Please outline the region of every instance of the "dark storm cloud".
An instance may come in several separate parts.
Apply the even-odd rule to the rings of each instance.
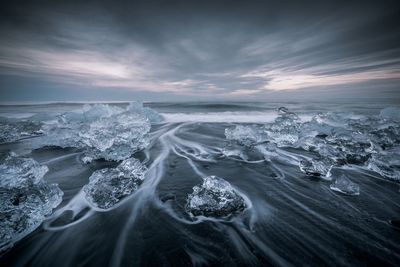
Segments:
[[[368,87],[379,83],[391,88],[394,95],[399,98],[400,62],[400,9],[395,1],[358,2],[292,1],[233,1],[193,2],[149,1],[143,2],[89,1],[83,4],[72,1],[64,2],[17,2],[7,4],[1,11],[0,69],[1,89],[4,100],[20,99],[25,91],[27,100],[47,97],[50,84],[59,99],[75,99],[74,94],[79,92],[89,99],[120,98],[135,97],[143,99],[177,99],[202,98],[207,99],[248,98],[260,99],[280,90],[303,91],[307,94],[320,90],[336,93],[340,89],[359,91],[359,87]]]

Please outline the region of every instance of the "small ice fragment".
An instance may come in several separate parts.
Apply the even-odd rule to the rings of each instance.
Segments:
[[[238,125],[234,128],[231,128],[225,129],[225,135],[227,140],[230,140],[235,141],[239,144],[246,146],[252,146],[256,144],[261,142],[265,142],[268,138],[268,135],[264,132],[262,128],[258,126],[250,126]]]
[[[307,175],[314,176],[321,176],[327,178],[331,176],[331,168],[332,170],[333,165],[330,161],[326,160],[318,160],[314,159],[312,160],[308,160],[304,159],[299,162],[299,167],[301,171]]]
[[[278,114],[280,114],[281,115],[289,112],[289,109],[285,107],[279,107],[278,110]]]
[[[225,148],[223,149],[222,149],[221,153],[226,157],[234,158],[238,158],[246,160],[247,158],[244,154],[240,149],[233,149]]]
[[[348,195],[352,195],[352,196],[361,194],[360,193],[360,192],[358,184],[354,183],[349,179],[345,176],[343,175],[338,178],[330,185],[330,189],[334,191],[342,193]]]
[[[205,177],[202,185],[193,186],[193,193],[188,195],[186,209],[189,214],[193,216],[198,216],[225,217],[237,212],[243,211],[246,206],[243,198],[228,182],[221,178],[214,176]]]
[[[100,209],[108,209],[112,207],[122,200],[125,197],[132,194],[140,186],[144,179],[147,168],[137,160],[133,158],[131,158],[123,161],[120,165],[115,168],[108,168],[95,171],[89,178],[89,183],[83,187],[85,197],[90,204]]]

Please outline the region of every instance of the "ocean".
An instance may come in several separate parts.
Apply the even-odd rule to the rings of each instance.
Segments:
[[[269,102],[229,102],[119,103],[49,103],[0,106],[0,266],[267,266],[397,266],[400,260],[400,106],[383,104]]]

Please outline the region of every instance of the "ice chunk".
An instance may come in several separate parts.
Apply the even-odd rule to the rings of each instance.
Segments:
[[[371,158],[368,162],[368,168],[378,173],[382,176],[388,179],[400,182],[400,147],[396,147],[398,148],[383,152],[379,154],[373,154]]]
[[[396,123],[384,123],[374,127],[370,133],[370,137],[372,142],[376,144],[383,150],[385,150],[394,146],[398,144],[400,144],[400,124]]]
[[[278,116],[273,123],[268,123],[264,125],[238,125],[234,128],[225,129],[226,138],[253,150],[257,150],[263,154],[267,160],[276,156],[277,151],[283,152],[290,147],[290,153],[303,154],[300,148],[310,152],[319,159],[312,161],[300,161],[300,169],[307,174],[325,177],[329,177],[333,165],[340,166],[348,164],[354,164],[363,166],[367,164],[369,169],[376,171],[385,177],[396,181],[400,180],[400,172],[399,163],[394,159],[399,157],[400,153],[393,154],[391,151],[400,145],[400,125],[397,118],[400,109],[392,107],[382,110],[380,116],[369,116],[345,112],[333,112],[317,114],[312,120],[303,123],[295,113],[291,112],[286,107],[280,107],[278,111]],[[281,150],[272,147],[267,149],[267,145],[273,145],[279,148],[285,148]]]
[[[257,125],[251,126],[238,125],[234,128],[231,128],[225,129],[225,133],[226,139],[230,140],[235,141],[240,144],[246,146],[251,146],[261,142],[264,142],[268,140],[268,135],[263,131],[262,127],[256,126]]]
[[[17,188],[28,187],[39,182],[41,180],[48,170],[47,166],[43,166],[34,160],[30,158],[26,158],[18,157],[13,153],[2,153],[0,156],[0,187],[5,188]]]
[[[225,217],[235,213],[243,211],[246,206],[244,199],[228,182],[221,178],[214,176],[205,177],[202,185],[193,186],[193,193],[188,195],[188,198],[186,208],[187,212],[192,216],[198,216]]]
[[[370,134],[369,130],[370,126],[369,122],[364,125],[365,122],[360,120],[354,115],[351,116],[343,114],[319,114],[310,121],[301,126],[301,134],[297,145],[306,150],[318,152],[321,157],[329,158],[340,164],[356,164],[363,165],[369,158],[371,154],[376,148],[373,144],[370,138]]]
[[[334,135],[327,138],[328,143],[327,144],[337,150],[335,154],[336,158],[348,164],[363,164],[370,158],[373,147],[367,135],[362,133],[353,132],[346,134],[338,135]]]
[[[131,112],[134,112],[140,114],[145,117],[151,122],[149,123],[160,123],[164,120],[162,116],[152,109],[147,107],[143,107],[143,104],[138,102],[131,102],[128,107],[127,110]]]
[[[278,114],[282,115],[288,113],[289,113],[289,109],[285,107],[280,107],[277,109],[278,113]]]
[[[289,112],[287,108],[282,107],[278,109],[278,116],[273,123],[262,125],[252,125],[250,126],[238,125],[234,128],[229,128],[225,130],[225,135],[228,140],[233,140],[242,145],[247,146],[253,146],[260,143],[269,142],[276,144],[278,147],[289,146],[294,144],[298,141],[299,135],[300,119],[295,113]]]
[[[333,164],[330,160],[324,159],[316,159],[308,160],[304,159],[299,162],[299,167],[301,171],[307,175],[314,176],[320,176],[325,178],[329,178],[331,175],[331,170],[333,166]]]
[[[284,117],[289,118],[289,117],[293,119],[298,120],[299,118],[294,112],[290,112],[288,108],[284,107],[280,107],[277,109],[279,117]]]
[[[256,150],[260,152],[263,156],[264,159],[269,161],[270,160],[273,158],[275,158],[279,157],[278,153],[276,151],[276,145],[272,143],[264,143],[266,144],[262,144],[255,146]]]
[[[85,152],[85,162],[89,162],[94,159],[103,158],[107,160],[123,160],[130,157],[133,153],[144,148],[148,145],[148,133],[150,130],[150,124],[147,117],[142,114],[132,111],[130,106],[126,110],[116,107],[111,107],[107,105],[95,105],[91,106],[86,106],[82,114],[74,112],[67,113],[60,117],[58,123],[44,126],[44,130],[47,135],[36,144],[36,147],[52,145],[63,147],[73,147],[82,148]]]
[[[297,131],[287,130],[282,130],[282,129],[278,131],[269,131],[268,134],[270,137],[270,141],[274,143],[279,147],[283,147],[290,146],[294,145],[298,140],[298,138]]]
[[[388,107],[381,110],[380,115],[382,117],[386,119],[396,120],[400,120],[400,108],[396,107]]]
[[[360,193],[359,186],[355,183],[354,183],[349,179],[345,176],[343,175],[338,178],[330,185],[330,189],[347,195],[359,195]]]
[[[235,148],[226,147],[222,149],[221,153],[226,157],[234,158],[238,158],[246,161],[247,157],[242,150]]]
[[[41,127],[40,123],[27,120],[20,120],[0,118],[0,143],[12,142],[28,137],[32,136],[36,136],[42,134]]]
[[[99,209],[109,209],[119,202],[125,197],[136,191],[144,179],[147,168],[137,160],[132,158],[123,161],[120,165],[115,168],[107,168],[96,171],[90,176],[88,184],[83,187],[83,191],[88,202]]]
[[[279,147],[290,146],[296,143],[299,137],[300,119],[295,113],[291,112],[285,107],[280,107],[278,110],[278,116],[272,124],[265,125],[265,131],[268,135],[269,141],[275,143]]]
[[[46,216],[51,214],[53,209],[61,203],[63,193],[56,184],[48,184],[41,179],[47,171],[47,167],[39,165],[37,162],[29,158],[20,158],[13,154],[4,155],[1,155],[0,176],[0,235],[0,251],[3,251],[11,247],[16,242],[36,229],[45,220]]]

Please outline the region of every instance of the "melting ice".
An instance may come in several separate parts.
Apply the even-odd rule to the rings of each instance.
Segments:
[[[320,176],[325,178],[329,178],[331,175],[331,170],[333,166],[333,163],[328,159],[317,159],[309,160],[303,159],[305,160],[300,160],[299,166],[300,170],[306,174],[306,175],[315,176]]]
[[[115,168],[108,168],[95,171],[89,178],[89,183],[83,187],[86,199],[92,205],[100,209],[109,209],[119,202],[125,197],[136,191],[144,179],[147,168],[137,160],[133,158],[131,158],[123,161],[120,165]]]
[[[42,134],[41,123],[28,120],[17,120],[4,118],[0,118],[0,143],[11,142],[16,141],[20,139],[28,137],[35,136]]]
[[[366,167],[378,173],[384,177],[396,181],[400,181],[400,165],[399,161],[400,155],[399,151],[400,139],[399,109],[391,107],[382,110],[379,116],[371,116],[355,115],[351,113],[335,113],[331,112],[315,115],[310,121],[302,122],[297,115],[286,108],[282,107],[277,110],[278,116],[273,123],[253,125],[236,125],[225,130],[226,139],[239,145],[243,146],[242,153],[235,151],[235,155],[242,155],[243,159],[247,158],[246,153],[248,147],[254,147],[268,160],[278,152],[278,148],[295,149],[290,156],[290,161],[298,165],[300,170],[306,174],[326,178],[331,177],[331,168],[352,164]],[[304,152],[311,153],[313,159],[305,159],[301,156]],[[281,153],[279,158],[284,159],[287,155]]]
[[[63,193],[56,184],[47,184],[42,178],[49,169],[45,166],[41,165],[31,158],[27,158],[19,157],[12,153],[10,154],[1,154],[0,179],[0,251],[4,250],[12,246],[16,242],[36,229],[52,211],[56,207],[61,203]]]
[[[330,189],[347,195],[358,195],[360,194],[360,190],[358,185],[355,183],[354,183],[348,178],[344,175],[342,175],[336,179],[335,180],[330,186]]]
[[[188,213],[193,216],[199,216],[199,215],[215,217],[225,217],[237,212],[243,211],[246,206],[243,198],[227,181],[222,178],[214,176],[205,177],[202,184],[193,187],[193,193],[189,194],[186,208]]]
[[[161,119],[158,114],[150,109],[144,109],[138,104],[131,104],[125,109],[107,105],[97,104],[92,106],[86,105],[82,113],[72,112],[61,115],[56,123],[46,124],[43,128],[45,135],[36,145],[37,147],[46,146],[75,147],[84,149],[85,153],[83,160],[86,162],[101,158],[114,161],[123,160],[130,157],[133,153],[146,147],[148,143],[148,133],[150,130],[150,121],[159,122]]]

